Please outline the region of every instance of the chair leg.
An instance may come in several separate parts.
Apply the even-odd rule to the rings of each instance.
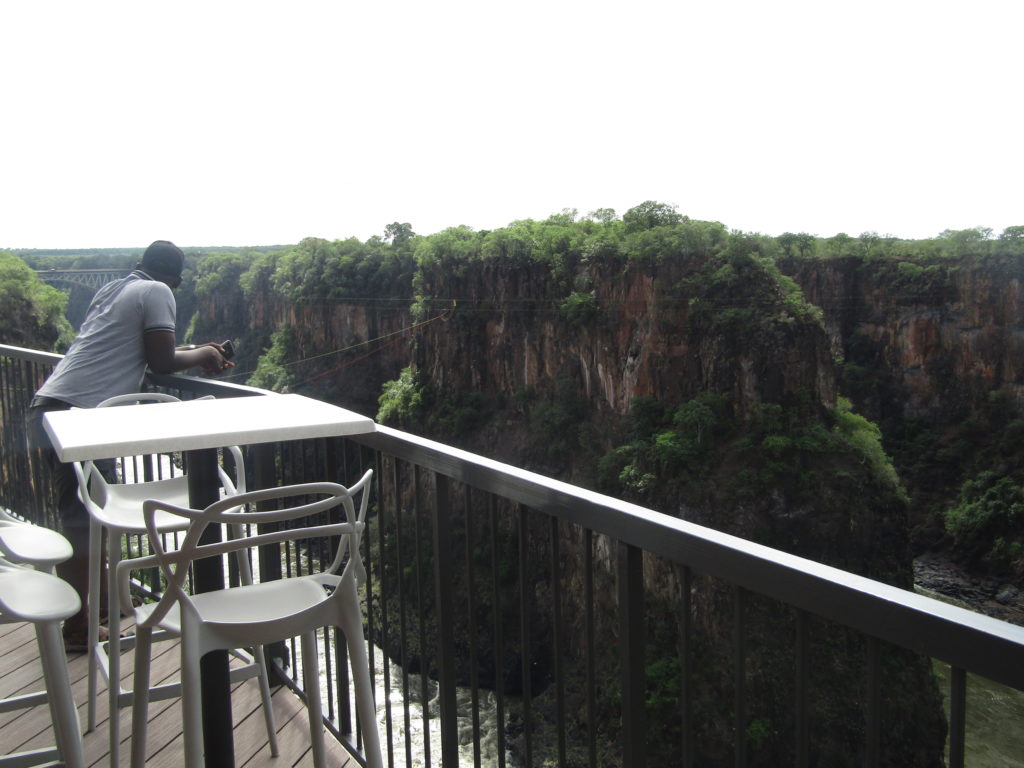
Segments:
[[[144,768],[146,751],[151,654],[152,628],[136,626],[135,664],[133,684],[133,697],[131,763],[132,768]]]
[[[204,754],[200,670],[200,654],[198,650],[198,638],[194,635],[197,634],[186,625],[182,627],[181,644],[181,674],[184,741],[184,766],[203,766]]]
[[[89,733],[95,729],[97,722],[97,705],[99,662],[97,658],[102,581],[102,527],[94,520],[90,520],[89,541],[89,569],[87,602],[88,618],[88,637],[87,641],[88,661],[88,695],[87,708],[88,712],[87,727]]]
[[[254,651],[254,657],[260,668],[259,683],[269,744],[272,756],[277,757],[279,753],[276,735],[276,727],[269,685],[269,673],[263,646],[255,646]]]
[[[356,708],[363,734],[364,754],[368,768],[382,768],[383,763],[379,735],[377,727],[373,685],[370,676],[367,648],[363,632],[362,620],[358,595],[354,579],[343,579],[338,588],[347,591],[341,601],[341,627],[345,635],[348,647],[355,691]]]
[[[85,763],[77,711],[71,690],[62,635],[59,622],[44,622],[35,625],[37,639],[57,748],[66,768],[84,768]]]
[[[304,689],[307,696],[308,715],[314,768],[325,768],[326,761],[322,709],[320,691],[319,668],[315,632],[308,632],[301,635],[301,642],[304,682]]]
[[[116,570],[120,557],[121,533],[115,530],[108,530],[107,535],[108,548],[107,557],[108,578],[107,583],[108,627],[108,664],[109,734],[110,764],[111,768],[118,768],[120,754],[120,708],[121,678],[120,655],[120,611],[116,580]]]

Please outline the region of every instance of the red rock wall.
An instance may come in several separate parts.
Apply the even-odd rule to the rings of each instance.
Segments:
[[[1009,257],[988,257],[940,263],[934,280],[902,280],[890,265],[851,259],[824,261],[789,261],[782,266],[802,287],[808,300],[824,309],[826,324],[835,350],[852,362],[880,370],[892,386],[882,397],[892,402],[876,404],[872,419],[885,415],[921,416],[939,423],[950,421],[955,415],[981,407],[991,391],[1006,390],[1024,407],[1024,305],[1020,299],[1024,265]]]

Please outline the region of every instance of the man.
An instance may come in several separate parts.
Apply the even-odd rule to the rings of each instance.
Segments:
[[[88,543],[89,517],[79,498],[77,480],[72,465],[59,462],[42,427],[43,413],[75,407],[90,408],[113,396],[140,391],[147,367],[155,373],[173,373],[200,366],[207,375],[217,375],[234,364],[226,359],[221,344],[213,343],[175,348],[176,303],[172,290],[180,286],[185,254],[170,241],[157,240],[147,248],[140,263],[128,276],[103,286],[94,296],[75,342],[31,401],[28,416],[30,435],[51,465],[58,495],[58,509],[62,532],[72,544],[75,555],[58,569],[58,574],[73,586],[81,598],[82,610],[64,623],[65,646],[69,650],[85,650],[87,627]]]

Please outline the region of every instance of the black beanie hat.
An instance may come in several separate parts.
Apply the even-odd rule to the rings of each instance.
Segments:
[[[145,250],[141,263],[141,268],[148,273],[155,273],[158,277],[175,278],[180,276],[183,270],[185,254],[174,244],[165,240],[156,240]]]

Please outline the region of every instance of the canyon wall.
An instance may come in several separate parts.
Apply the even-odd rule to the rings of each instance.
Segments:
[[[295,302],[273,289],[266,274],[258,274],[244,292],[235,273],[200,297],[198,309],[189,332],[191,341],[233,339],[237,350],[236,367],[222,378],[245,385],[255,371],[260,358],[271,344],[273,333],[283,330],[291,331],[291,347],[286,352],[295,391],[328,400],[342,406],[371,416],[375,414],[382,383],[396,378],[409,359],[412,293],[409,284],[396,286],[394,295],[364,298],[358,301],[323,299]]]
[[[461,276],[434,269],[423,274],[423,290],[443,304],[450,297],[457,300],[451,321],[420,334],[413,360],[439,387],[471,388],[494,396],[550,386],[557,377],[570,376],[596,412],[624,416],[635,398],[648,396],[675,406],[710,388],[729,395],[741,416],[749,415],[761,401],[784,402],[806,391],[823,407],[834,407],[836,392],[829,348],[814,323],[771,322],[778,307],[764,307],[763,322],[740,328],[755,336],[728,338],[728,328],[716,328],[714,334],[694,334],[690,329],[692,294],[683,286],[689,281],[699,281],[704,259],[684,259],[642,264],[581,266],[573,282],[586,286],[591,308],[582,316],[575,316],[562,289],[544,264],[518,264],[500,261],[480,262]],[[760,290],[757,285],[748,285],[747,292]]]
[[[864,259],[780,260],[780,268],[799,282],[807,299],[821,308],[834,348],[847,362],[871,372],[876,383],[857,392],[860,406],[875,420],[919,418],[935,424],[953,424],[969,412],[981,410],[992,392],[1005,391],[1017,405],[1024,405],[1024,305],[1021,300],[1024,260],[1008,256],[966,257],[952,261],[941,261],[928,265]]]

